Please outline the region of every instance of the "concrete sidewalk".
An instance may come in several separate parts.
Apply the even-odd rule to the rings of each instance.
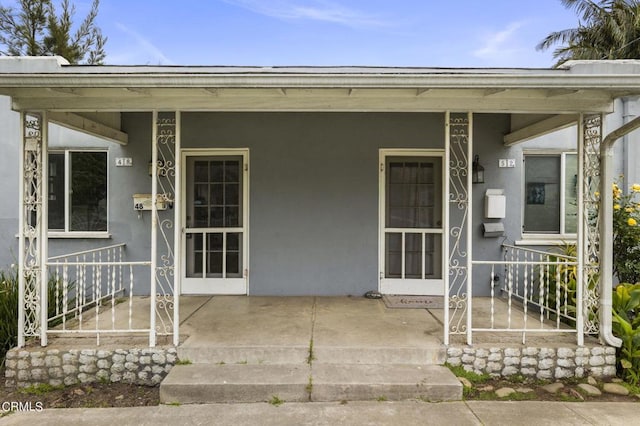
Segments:
[[[583,403],[543,402],[506,402],[482,401],[430,403],[409,401],[405,402],[350,402],[345,404],[335,403],[286,403],[277,407],[266,403],[242,404],[223,404],[114,408],[46,409],[40,412],[29,412],[13,413],[0,419],[0,425],[47,424],[82,425],[198,425],[202,424],[229,425],[391,425],[554,425],[631,425],[637,422],[640,403],[587,402]]]

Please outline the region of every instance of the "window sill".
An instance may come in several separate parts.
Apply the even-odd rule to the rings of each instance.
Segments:
[[[113,236],[108,232],[62,232],[52,231],[47,234],[50,239],[109,239]]]
[[[517,246],[562,246],[568,244],[576,244],[577,242],[576,236],[572,235],[571,236],[565,235],[523,235],[521,240],[518,240],[513,243]]]

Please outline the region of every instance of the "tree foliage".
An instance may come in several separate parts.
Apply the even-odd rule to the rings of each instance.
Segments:
[[[559,0],[566,8],[575,10],[579,17],[578,27],[554,32],[550,34],[537,45],[537,50],[546,50],[556,45],[560,45],[553,52],[554,58],[558,60],[557,66],[571,59],[595,60],[630,59],[640,59],[640,0]]]
[[[75,5],[70,4],[69,0],[62,0],[58,7],[50,0],[19,0],[17,8],[0,6],[0,54],[14,56],[37,56],[58,55],[63,57],[73,64],[100,64],[104,61],[105,53],[104,48],[106,41],[95,22],[98,12],[99,0],[93,0],[90,11],[78,26],[74,26]]]

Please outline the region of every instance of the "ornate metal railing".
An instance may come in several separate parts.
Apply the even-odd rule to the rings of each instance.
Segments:
[[[49,276],[47,299],[48,303],[47,334],[86,334],[95,335],[99,345],[101,334],[116,333],[149,333],[148,320],[145,327],[140,323],[134,324],[134,300],[135,268],[149,268],[150,261],[131,262],[124,260],[125,252],[125,243],[53,257],[46,262]]]
[[[152,195],[153,205],[151,213],[151,275],[150,290],[153,302],[150,314],[150,346],[156,346],[156,336],[173,335],[173,344],[177,345],[179,338],[179,264],[176,260],[176,255],[180,252],[181,228],[176,226],[179,222],[181,196],[179,188],[180,164],[180,112],[163,112],[153,111],[154,125],[152,147]],[[158,197],[170,208],[166,211],[160,211],[157,207]]]
[[[581,302],[578,290],[578,258],[564,254],[543,251],[503,244],[504,253],[502,261],[473,261],[479,270],[485,268],[490,288],[490,314],[487,323],[472,327],[474,332],[489,331],[498,331],[521,332],[523,344],[527,333],[549,332],[576,333],[579,313],[576,308]]]
[[[446,126],[446,169],[448,178],[445,184],[448,198],[445,209],[447,235],[445,233],[445,250],[448,260],[448,272],[445,276],[445,293],[449,302],[445,303],[444,316],[445,327],[444,334],[444,343],[448,344],[452,335],[465,335],[467,343],[471,344],[471,310],[472,300],[471,277],[471,232],[470,219],[472,215],[471,188],[471,164],[470,160],[473,149],[472,141],[473,115],[469,113],[450,113],[445,114]]]

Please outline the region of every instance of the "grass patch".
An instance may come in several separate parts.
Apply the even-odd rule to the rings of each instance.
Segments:
[[[630,394],[636,395],[640,394],[640,386],[638,385],[634,385],[627,382],[618,383],[623,386],[629,390]]]
[[[505,397],[501,398],[497,398],[494,391],[493,393],[494,399],[500,400],[503,401],[521,401],[538,400],[537,395],[533,392],[524,393],[518,392],[513,393]]]
[[[185,360],[179,359],[178,359],[175,364],[176,365],[191,365],[192,363],[192,361],[188,359],[183,359]]]
[[[384,396],[379,396],[377,399],[378,402],[384,402],[388,401],[387,397],[383,395]]]
[[[48,393],[54,391],[63,389],[64,385],[54,386],[47,383],[40,384],[34,385],[20,389],[20,392],[25,394],[32,395],[40,395]]]
[[[308,384],[306,385],[305,389],[309,396],[309,399],[311,399],[311,395],[313,390],[313,380],[312,376],[309,376]]]
[[[277,395],[273,395],[271,399],[269,400],[269,404],[270,404],[274,406],[278,406],[282,405],[285,401],[279,398]]]
[[[247,360],[244,360],[236,362],[236,364],[241,365],[247,365],[248,363],[248,361]]]
[[[561,393],[558,395],[560,400],[564,402],[584,402],[584,399],[582,399],[572,395],[563,393]]]
[[[171,402],[164,405],[173,406],[179,406],[183,405],[179,402]]]
[[[487,373],[479,374],[472,371],[467,371],[461,366],[453,366],[445,362],[445,366],[451,370],[453,374],[457,377],[462,377],[467,379],[473,384],[480,384],[484,383],[488,381],[493,378]]]
[[[472,388],[466,387],[468,386],[463,386],[463,398],[464,400],[469,399],[469,398],[478,394],[478,392]],[[480,392],[483,393],[489,393],[487,392]]]
[[[526,382],[529,380],[528,377],[521,374],[516,374],[509,376],[505,377],[505,380],[507,380],[512,383],[514,383],[521,384]]]
[[[493,391],[484,391],[473,393],[472,391],[467,394],[467,398],[469,396],[473,396],[473,400],[483,400],[481,401],[497,400],[499,399]],[[465,393],[463,388],[463,390],[463,397]]]
[[[313,337],[310,341],[308,355],[307,359],[307,363],[308,365],[312,365],[313,361],[317,360],[316,359],[314,353],[314,342]]]

